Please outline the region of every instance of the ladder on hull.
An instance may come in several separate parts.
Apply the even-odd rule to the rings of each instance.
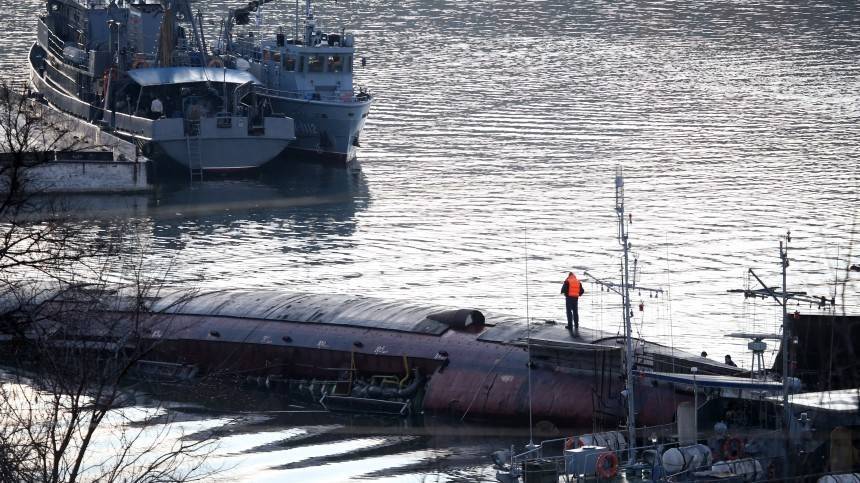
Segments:
[[[190,182],[199,181],[203,182],[202,149],[200,135],[200,126],[199,122],[192,122],[187,133],[186,138],[187,157],[189,170]]]

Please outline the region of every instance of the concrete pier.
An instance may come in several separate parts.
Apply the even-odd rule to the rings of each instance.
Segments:
[[[0,152],[0,190],[8,190],[9,170],[5,168],[15,161],[24,162],[25,167],[17,172],[24,191],[34,193],[108,193],[148,191],[152,189],[147,170],[150,160],[141,155],[134,144],[105,131],[94,125],[61,112],[35,100],[29,100],[25,103],[32,112],[28,112],[29,122],[36,122],[35,132],[40,132],[43,142],[38,141],[39,136],[26,147],[29,152],[9,152],[9,146],[3,146],[6,152]],[[13,106],[1,106],[5,109],[16,107],[16,102]],[[12,97],[21,95],[13,92]]]
[[[153,188],[148,182],[146,163],[123,159],[115,159],[111,151],[79,151],[71,153],[66,152],[44,153],[49,159],[26,169],[24,191],[31,193],[115,193],[148,191]],[[8,181],[0,175],[0,189],[6,189]],[[0,157],[0,164],[10,162],[4,152]]]

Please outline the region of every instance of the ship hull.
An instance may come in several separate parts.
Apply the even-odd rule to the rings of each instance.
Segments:
[[[287,147],[288,141],[273,139],[219,138],[201,138],[200,143],[201,170],[209,172],[244,170],[258,168],[275,158]],[[189,159],[187,141],[183,139],[177,140],[154,142],[171,160],[186,168],[196,167],[196,163]]]
[[[305,381],[304,384],[343,381],[350,372],[367,376],[405,378],[416,369],[428,377],[421,402],[412,406],[413,413],[470,421],[501,421],[524,424],[528,421],[530,405],[527,350],[521,347],[476,342],[474,334],[452,331],[442,337],[345,327],[327,327],[314,324],[184,316],[152,319],[149,333],[159,336],[148,341],[154,348],[147,357],[157,362],[193,366],[199,374],[212,379],[258,379],[274,389],[275,381]],[[531,411],[534,422],[545,421],[557,426],[580,427],[593,425],[596,417],[605,427],[614,427],[621,421],[623,412],[619,394],[622,389],[617,371],[608,370],[604,373],[582,370],[566,372],[551,364],[532,369]],[[191,328],[180,332],[170,332],[171,325]],[[438,356],[441,350],[447,357]]]
[[[140,145],[148,156],[157,161],[170,161],[186,169],[199,169],[203,171],[228,171],[259,168],[282,153],[295,138],[293,119],[281,117],[266,117],[260,129],[260,135],[247,135],[247,119],[239,116],[201,119],[198,131],[199,136],[185,137],[185,119],[177,118],[153,120],[128,116],[121,113],[110,113],[101,121],[114,126],[111,133]],[[29,55],[31,87],[38,93],[54,108],[71,115],[85,122],[97,122],[99,115],[99,109],[73,96],[52,84],[44,70],[37,68],[37,59],[45,59],[46,53],[38,44],[34,44]]]
[[[109,325],[117,341],[133,330],[142,337],[148,361],[194,367],[196,373],[214,378],[266,381],[265,387],[274,388],[280,383],[302,387],[317,386],[313,401],[326,393],[365,399],[354,391],[364,381],[385,380],[400,381],[400,389],[418,380],[422,388],[415,393],[379,397],[386,401],[406,401],[414,412],[470,420],[548,423],[557,426],[616,427],[624,415],[622,351],[613,336],[581,328],[581,341],[572,340],[562,326],[527,324],[520,317],[484,314],[472,309],[454,309],[344,295],[293,294],[269,290],[228,290],[200,293],[174,292],[152,301],[153,313],[139,318],[125,312],[105,312],[104,318],[115,322],[91,329],[84,324],[78,333],[64,336],[86,340],[105,340],[103,327]],[[668,384],[637,384],[637,416],[644,425],[672,422],[677,403],[687,399]],[[672,359],[661,359],[659,346],[645,342],[650,358],[637,361],[660,370],[660,364],[701,365],[697,357],[672,350]],[[39,320],[53,321],[51,305],[42,307]]]
[[[365,123],[372,101],[348,102],[330,102],[270,97],[273,112],[292,118],[295,122],[295,132],[296,138],[287,149],[290,158],[310,158],[340,164],[348,164],[356,159],[360,135]]]

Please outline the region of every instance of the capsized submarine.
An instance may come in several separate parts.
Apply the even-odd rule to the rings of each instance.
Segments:
[[[454,308],[350,295],[293,293],[276,290],[239,289],[200,291],[176,290],[145,298],[147,306],[143,312],[131,310],[129,298],[118,291],[98,295],[106,301],[71,323],[67,322],[69,309],[81,305],[81,295],[64,290],[41,294],[30,302],[40,324],[55,325],[49,332],[66,344],[71,340],[88,343],[91,350],[105,350],[93,340],[127,344],[131,333],[149,346],[139,366],[163,375],[254,379],[270,389],[301,389],[330,409],[408,414],[432,414],[467,420],[527,422],[530,396],[534,422],[547,421],[556,425],[615,425],[624,418],[624,339],[616,335],[581,327],[576,339],[563,327],[550,322],[527,323],[524,318],[467,308]],[[651,342],[635,340],[635,367],[656,372],[680,372],[696,365],[700,374],[740,375],[737,368]],[[637,384],[636,403],[639,423],[648,425],[672,422],[677,404],[693,396],[680,393],[669,383]],[[6,335],[7,344],[15,337]]]

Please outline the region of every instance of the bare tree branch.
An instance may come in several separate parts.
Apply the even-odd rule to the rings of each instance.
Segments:
[[[33,187],[32,170],[53,160],[56,153],[86,148],[67,120],[29,98],[28,93],[0,84],[0,356],[11,368],[0,374],[0,481],[71,483],[79,481],[189,481],[205,478],[210,474],[204,463],[213,446],[213,439],[203,434],[191,439],[174,435],[173,424],[153,420],[132,424],[121,403],[132,370],[156,350],[162,339],[152,336],[155,329],[161,331],[184,330],[169,314],[152,313],[150,301],[157,295],[170,268],[158,274],[146,263],[147,248],[142,245],[135,223],[120,223],[107,230],[61,216],[47,197]],[[101,448],[107,438],[113,450],[107,453]],[[116,280],[116,273],[125,274],[123,281]]]

